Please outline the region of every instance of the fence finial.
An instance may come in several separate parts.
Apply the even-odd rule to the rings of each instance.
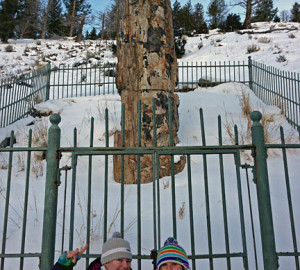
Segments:
[[[55,113],[51,115],[49,121],[50,119],[51,124],[55,126],[59,126],[57,125],[61,122],[61,118],[59,114]]]
[[[259,111],[254,111],[250,113],[250,117],[253,122],[253,126],[262,126],[262,123],[261,125],[260,121],[262,118],[262,113]]]

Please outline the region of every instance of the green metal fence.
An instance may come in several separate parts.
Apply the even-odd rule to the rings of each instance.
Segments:
[[[24,265],[28,259],[35,259],[43,270],[50,270],[55,258],[55,250],[60,251],[77,247],[78,243],[89,243],[89,248],[77,267],[87,266],[91,259],[99,256],[101,244],[113,230],[119,230],[126,238],[130,238],[134,257],[134,269],[152,269],[150,253],[152,249],[157,250],[168,236],[173,235],[186,249],[193,269],[277,269],[277,262],[284,267],[286,259],[294,269],[299,270],[299,257],[297,229],[300,225],[295,198],[298,194],[293,193],[293,189],[299,189],[298,175],[290,175],[291,166],[299,167],[287,160],[300,152],[300,144],[286,144],[282,129],[280,144],[265,145],[263,128],[260,123],[261,114],[257,112],[252,113],[252,145],[239,145],[238,127],[234,128],[235,138],[235,145],[224,145],[222,137],[222,120],[218,118],[218,145],[207,145],[206,140],[203,110],[199,110],[202,145],[174,147],[113,147],[109,145],[108,110],[105,109],[105,141],[103,147],[94,147],[94,121],[91,117],[90,138],[87,147],[78,146],[76,128],[72,147],[61,147],[60,142],[60,115],[52,115],[50,119],[52,125],[49,130],[48,147],[35,148],[31,146],[31,135],[29,134],[28,147],[13,147],[13,132],[10,147],[0,151],[8,155],[7,178],[5,189],[5,209],[3,215],[1,262],[0,270],[10,269],[12,260],[14,266],[20,264],[19,269],[28,269]],[[28,213],[29,186],[31,167],[31,154],[31,152],[47,151],[47,164],[44,203],[38,202],[44,206],[43,228],[37,228],[32,240],[26,227],[30,221]],[[6,236],[12,224],[10,223],[14,210],[9,198],[14,196],[13,183],[15,174],[13,155],[20,152],[25,152],[27,156],[27,163],[25,167],[25,183],[22,224],[20,230],[22,234],[19,242]],[[175,175],[173,169],[169,178],[157,179],[154,174],[150,184],[140,184],[140,166],[139,159],[140,155],[152,155],[153,172],[159,170],[159,155],[185,155],[187,161],[185,169],[180,175]],[[138,179],[136,185],[124,185],[124,174],[119,184],[112,181],[112,159],[114,155],[136,155],[138,161],[137,171]],[[280,149],[283,155],[275,161],[282,165],[283,176],[277,184],[272,171],[268,171],[267,150]],[[279,202],[289,210],[274,217],[274,204],[277,195],[272,189],[272,185],[282,185],[287,195],[286,200]],[[254,159],[253,165],[243,164],[240,159],[243,151],[249,151]],[[37,250],[30,249],[30,242],[36,240],[38,233],[42,238],[41,248]],[[282,234],[289,240],[289,248],[282,247],[278,236]],[[281,229],[283,217],[289,218]],[[153,105],[153,120],[155,120],[155,105]],[[121,115],[125,116],[123,104]],[[95,217],[100,216],[96,225]],[[288,149],[293,149],[291,157]],[[140,129],[137,137],[141,138]],[[100,175],[98,168],[103,168]],[[92,247],[95,240],[97,247]],[[255,180],[251,184],[249,178]]]
[[[4,127],[28,115],[34,106],[36,104],[44,101],[48,99],[49,88],[50,86],[50,63],[40,68],[28,73],[23,74],[15,78],[5,79],[0,80],[0,127]]]
[[[115,85],[115,63],[107,63],[102,66],[93,66],[87,63],[79,66],[65,65],[61,64],[58,68],[53,68],[51,73],[50,94],[50,99],[55,99],[72,97],[91,96],[110,94],[113,94],[117,92]]]
[[[248,62],[242,61],[233,61],[215,62],[209,61],[211,62],[189,62],[178,62],[178,84],[177,88],[180,90],[188,88],[189,89],[193,89],[197,87],[212,87],[222,83],[231,82],[238,82],[246,84],[249,84],[249,79]]]
[[[48,65],[32,73],[15,80],[5,81],[1,81],[0,90],[0,127],[6,126],[27,115],[36,103],[46,100],[64,98],[113,94],[117,92],[115,84],[115,63],[108,63],[102,66],[93,66],[90,64],[86,63],[79,66],[68,66],[62,65],[51,69],[51,78]],[[248,62],[241,61],[225,62],[201,62],[192,63],[178,62],[178,83],[177,87],[178,91],[185,91],[201,87],[211,87],[222,83],[231,82],[238,82],[248,84],[253,91],[261,100],[267,104],[279,107],[290,123],[300,131],[300,90],[299,86],[300,80],[298,73],[281,71],[272,67],[267,66],[254,61],[249,57]]]
[[[300,131],[300,77],[299,73],[282,71],[273,67],[267,66],[263,64],[251,60],[249,56],[249,66],[250,82],[250,87],[257,96],[265,103],[269,105],[274,105],[280,108],[282,112],[286,117],[289,122]]]

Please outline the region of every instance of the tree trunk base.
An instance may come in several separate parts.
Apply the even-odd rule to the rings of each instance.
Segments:
[[[125,184],[137,184],[138,180],[138,159],[137,155],[124,155],[123,158],[124,173],[123,175]],[[153,174],[154,172],[155,179],[157,179],[157,170],[153,172],[153,166],[152,155],[140,155],[140,180],[141,184],[153,182]],[[162,178],[166,176],[170,176],[172,172],[172,163],[170,155],[159,155],[159,178]],[[114,179],[116,182],[120,183],[122,178],[122,155],[114,155],[113,159],[113,163],[114,171],[113,169]],[[186,156],[180,156],[179,160],[174,161],[174,174],[178,174],[184,169],[186,162]],[[114,147],[121,147],[121,132],[116,132],[114,136]],[[156,164],[157,160],[154,161]]]

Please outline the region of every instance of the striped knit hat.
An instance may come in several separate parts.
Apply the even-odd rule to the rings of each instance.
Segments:
[[[129,242],[123,239],[122,238],[120,233],[118,232],[114,232],[113,236],[103,244],[101,259],[101,262],[103,265],[111,261],[119,259],[132,259],[132,255]]]
[[[160,266],[168,262],[173,262],[179,264],[183,266],[185,270],[189,269],[188,257],[184,249],[178,244],[177,240],[172,237],[169,237],[165,242],[163,247],[158,251],[157,257],[156,270],[159,270]]]

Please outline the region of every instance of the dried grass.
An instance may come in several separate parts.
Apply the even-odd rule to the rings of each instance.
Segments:
[[[179,218],[182,219],[184,218],[185,214],[185,202],[182,202],[182,205],[179,210]]]
[[[241,91],[239,98],[239,103],[242,113],[242,117],[246,118],[246,122],[247,124],[246,129],[241,123],[238,127],[239,131],[239,144],[252,144],[251,131],[252,121],[250,118],[250,114],[253,110],[251,106],[250,98],[249,94],[246,94],[245,91]],[[261,123],[264,129],[264,136],[266,144],[280,143],[280,127],[282,123],[274,114],[267,113],[264,109],[260,109],[262,114]],[[226,112],[225,122],[223,125],[228,136],[228,140],[230,144],[235,144],[235,135],[233,131],[235,126],[233,118],[229,120]],[[286,143],[295,141],[296,137],[295,133],[291,132],[285,135],[285,139]],[[247,161],[252,159],[251,155],[248,150],[247,152],[241,151],[242,155]],[[278,99],[278,108],[280,105],[281,113],[282,114],[285,107],[282,103],[282,99]],[[274,149],[268,150],[268,154],[275,156],[281,151],[277,151]]]

